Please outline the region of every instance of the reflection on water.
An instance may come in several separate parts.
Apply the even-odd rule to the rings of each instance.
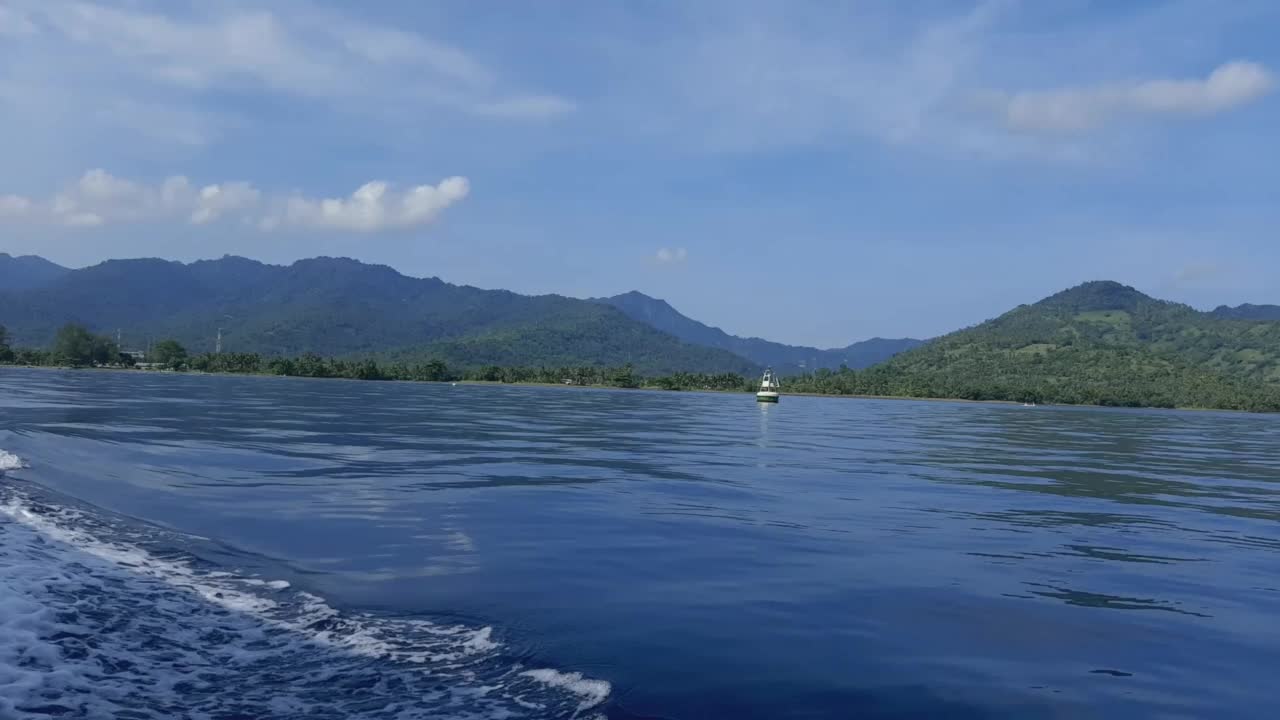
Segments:
[[[740,395],[112,374],[0,372],[0,446],[30,462],[23,476],[110,510],[210,538],[274,563],[335,603],[392,616],[438,613],[483,618],[528,656],[615,682],[617,718],[1070,717],[1258,717],[1274,698],[1270,669],[1280,662],[1280,417],[790,397],[775,406]]]
[[[1150,598],[1134,598],[1078,591],[1065,588],[1055,587],[1039,583],[1026,583],[1029,587],[1042,588],[1030,591],[1035,595],[1057,599],[1067,604],[1088,607],[1124,610],[1156,610],[1180,613],[1202,617],[1211,617],[1208,615],[1179,609],[1171,603]]]
[[[759,410],[759,428],[756,445],[762,449],[770,447],[770,431],[769,426],[770,414],[774,408],[779,406],[773,403],[756,403]]]

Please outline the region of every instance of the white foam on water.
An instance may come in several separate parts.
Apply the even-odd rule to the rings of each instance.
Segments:
[[[21,469],[27,466],[19,457],[4,450],[0,450],[0,472]]]
[[[257,579],[244,579],[240,581],[251,586],[260,587],[264,587],[276,590],[288,589],[292,585],[287,581],[279,580],[273,581],[269,581]],[[219,573],[210,573],[210,577],[235,577],[229,573],[217,572]]]
[[[588,710],[601,704],[607,699],[611,692],[611,685],[606,681],[584,678],[580,672],[565,673],[551,669],[536,669],[522,672],[520,675],[534,679],[550,687],[568,690],[582,699],[579,705],[579,711]]]
[[[155,536],[165,531],[127,526],[84,511],[30,497],[21,489],[0,483],[0,718],[52,715],[92,718],[204,718],[233,715],[261,718],[506,718],[572,718],[605,702],[611,689],[608,683],[550,669],[528,670],[504,655],[491,629],[343,613],[315,595],[293,589],[287,582],[242,576],[226,569],[207,569],[171,546],[155,549]]]

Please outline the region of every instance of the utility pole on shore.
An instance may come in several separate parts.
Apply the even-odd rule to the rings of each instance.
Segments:
[[[215,349],[215,354],[221,354],[223,350],[222,336],[223,330],[221,326],[218,327]],[[227,320],[235,320],[234,316],[226,314],[220,319]]]

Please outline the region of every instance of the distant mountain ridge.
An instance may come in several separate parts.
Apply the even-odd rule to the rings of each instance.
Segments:
[[[763,366],[771,366],[783,374],[827,368],[834,369],[843,365],[855,369],[866,368],[884,361],[901,352],[920,346],[924,341],[909,338],[899,339],[876,338],[854,343],[844,348],[828,349],[788,345],[754,337],[743,338],[694,320],[682,314],[665,301],[634,291],[593,301],[616,307],[633,319],[643,322],[689,343],[726,350]]]
[[[71,270],[40,257],[32,255],[22,256],[12,256],[7,253],[0,252],[0,292],[25,290],[45,285],[71,272]]]
[[[341,258],[312,258],[281,267],[237,257],[186,264],[156,259],[115,260],[61,274],[35,287],[0,289],[0,323],[7,326],[14,345],[48,346],[60,325],[77,321],[100,333],[122,332],[126,346],[144,347],[148,339],[174,338],[196,352],[209,351],[220,328],[226,349],[274,355],[295,355],[308,352],[338,356],[438,357],[453,365],[632,365],[640,372],[757,372],[756,365],[727,351],[688,344],[605,305],[556,295],[533,296],[449,284],[437,278],[411,278],[388,267]]]
[[[1221,318],[1251,320],[1280,321],[1280,305],[1256,305],[1247,303],[1234,307],[1221,305],[1212,311],[1213,315]]]

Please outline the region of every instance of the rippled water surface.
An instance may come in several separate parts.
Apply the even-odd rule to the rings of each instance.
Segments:
[[[1274,717],[1280,690],[1280,417],[789,397],[777,406],[758,406],[750,396],[111,373],[8,371],[0,379],[0,717],[450,717],[769,718]]]

